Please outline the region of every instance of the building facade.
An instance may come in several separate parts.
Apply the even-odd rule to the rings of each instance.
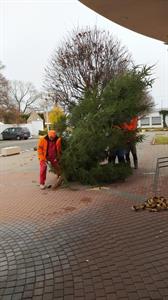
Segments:
[[[163,117],[161,113],[160,115],[159,111],[162,109],[155,110],[151,113],[145,116],[138,121],[138,127],[143,128],[163,128]],[[167,125],[168,125],[168,117],[167,115],[165,120]],[[168,109],[164,109],[167,110],[168,110]]]

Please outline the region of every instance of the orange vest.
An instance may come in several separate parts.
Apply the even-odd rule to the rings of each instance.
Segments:
[[[133,117],[129,123],[123,123],[121,126],[122,129],[125,129],[129,131],[133,131],[136,130],[138,121],[138,117],[134,117],[134,119]]]
[[[39,140],[37,148],[38,158],[39,160],[43,160],[46,161],[47,159],[47,153],[48,143],[47,136],[43,137],[42,136]],[[55,144],[57,156],[58,157],[55,157],[59,159],[61,155],[61,137],[60,137],[56,140]]]

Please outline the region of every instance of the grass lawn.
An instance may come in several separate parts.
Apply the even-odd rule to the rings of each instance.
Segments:
[[[155,137],[154,143],[155,145],[164,144],[168,144],[168,136],[163,136],[159,135],[161,136],[157,135]]]

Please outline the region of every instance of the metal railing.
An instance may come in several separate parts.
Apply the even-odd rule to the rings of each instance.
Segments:
[[[159,173],[160,169],[167,167],[168,167],[168,157],[159,157],[161,158],[157,158],[156,168],[154,177],[153,186],[153,190],[154,196],[157,196],[158,188],[158,183],[160,172]]]

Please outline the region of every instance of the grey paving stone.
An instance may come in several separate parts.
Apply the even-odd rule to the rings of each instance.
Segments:
[[[139,170],[126,183],[110,185],[110,190],[92,191],[81,190],[75,192],[61,189],[55,192],[49,192],[43,195],[39,190],[32,190],[21,184],[19,192],[15,190],[15,202],[21,196],[21,203],[4,224],[0,219],[0,299],[7,300],[39,299],[44,300],[106,300],[150,300],[166,300],[168,296],[167,284],[168,280],[167,270],[168,260],[168,243],[167,212],[155,214],[144,212],[135,213],[130,209],[133,204],[142,202],[147,197],[152,184],[152,176],[144,177],[144,170],[147,164],[149,169],[153,168],[144,156]],[[21,191],[27,197],[31,195],[33,199],[31,210],[32,215],[29,211],[29,217],[25,218],[18,210],[25,207],[29,208],[29,202],[20,195]],[[162,178],[162,189],[167,192],[167,175]],[[15,180],[24,183],[23,174],[15,175]],[[152,155],[153,148],[147,145],[147,157],[151,162],[148,152]],[[82,197],[91,197],[91,202],[87,203],[81,202]],[[76,207],[71,213],[65,213],[66,207]],[[41,210],[42,201],[46,202],[45,210]],[[8,200],[13,201],[13,192]],[[27,174],[27,180],[31,178],[32,174]],[[33,213],[38,206],[38,213]],[[51,214],[58,210],[58,215]],[[19,212],[18,218],[12,219]]]

